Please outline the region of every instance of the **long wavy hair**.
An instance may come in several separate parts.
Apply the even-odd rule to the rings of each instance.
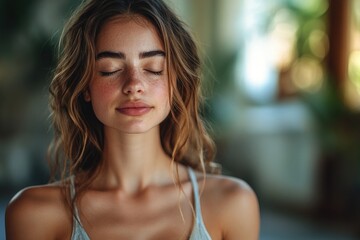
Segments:
[[[215,146],[208,134],[199,113],[202,100],[202,95],[200,89],[200,61],[196,45],[192,37],[186,29],[185,25],[170,9],[162,0],[90,0],[82,3],[73,14],[65,26],[59,44],[59,58],[50,87],[50,99],[51,117],[54,130],[54,138],[52,143],[49,147],[49,156],[51,164],[53,179],[59,178],[65,182],[66,177],[86,174],[82,181],[77,184],[77,191],[84,189],[92,180],[101,165],[101,157],[103,150],[103,125],[96,117],[90,103],[84,100],[84,94],[94,73],[95,59],[95,40],[105,22],[114,17],[122,15],[128,16],[137,15],[142,16],[155,26],[164,45],[168,69],[171,110],[169,116],[160,124],[160,131],[162,147],[173,161],[206,172],[213,171],[212,163],[215,153]]]

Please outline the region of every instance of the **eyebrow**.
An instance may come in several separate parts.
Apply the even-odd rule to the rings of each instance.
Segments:
[[[95,59],[97,60],[105,58],[126,59],[126,55],[125,54],[121,52],[108,51],[104,51],[97,54]],[[160,56],[165,57],[165,52],[161,50],[152,50],[150,51],[141,52],[139,55],[139,56],[140,59],[153,57],[156,56]]]
[[[125,59],[125,54],[121,52],[105,51],[101,52],[96,55],[96,60],[98,60],[104,58],[110,58],[121,59]]]
[[[142,52],[139,54],[139,58],[147,58],[156,56],[160,56],[165,57],[165,52],[160,50],[154,50],[152,51]]]

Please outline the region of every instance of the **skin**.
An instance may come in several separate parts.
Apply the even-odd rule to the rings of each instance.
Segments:
[[[191,204],[193,196],[191,183],[185,166],[179,165],[180,180],[183,187],[183,194],[174,184],[174,174],[170,158],[162,150],[159,133],[159,125],[170,112],[167,72],[163,45],[154,27],[141,17],[123,17],[113,19],[104,25],[96,42],[96,72],[85,95],[85,100],[91,103],[97,117],[104,125],[104,150],[102,158],[105,164],[96,178],[76,203],[83,226],[91,239],[187,239],[192,231],[193,217]],[[246,183],[238,179],[208,174],[204,176],[196,172],[199,187],[204,189],[201,196],[202,215],[207,229],[213,239],[258,239],[259,225],[259,209],[257,199],[254,193]],[[31,187],[23,190],[16,195],[10,203],[6,212],[6,235],[8,240],[27,239],[70,239],[72,231],[72,215],[61,192],[61,186],[56,184]],[[81,181],[81,175],[76,179]]]

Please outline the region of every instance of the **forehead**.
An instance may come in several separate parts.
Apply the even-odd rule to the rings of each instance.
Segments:
[[[163,49],[163,44],[158,31],[156,27],[149,21],[143,17],[139,15],[123,15],[121,16],[117,16],[110,19],[104,23],[99,32],[96,41],[96,47],[98,51],[100,47],[101,48],[118,48],[125,47],[130,45],[134,45],[140,47],[152,47],[159,48]]]

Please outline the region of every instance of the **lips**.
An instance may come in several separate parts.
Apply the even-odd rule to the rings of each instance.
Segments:
[[[116,108],[117,111],[125,115],[132,116],[140,116],[145,114],[151,111],[152,107],[142,102],[129,102],[122,104],[120,107]]]

